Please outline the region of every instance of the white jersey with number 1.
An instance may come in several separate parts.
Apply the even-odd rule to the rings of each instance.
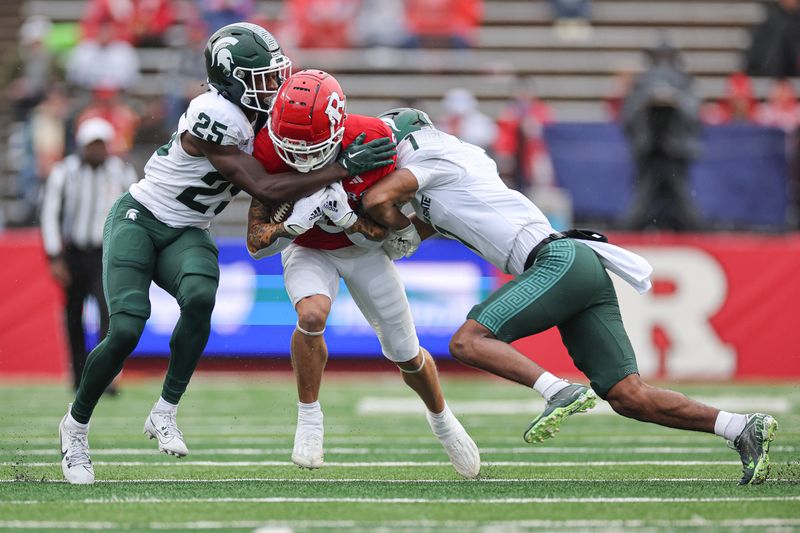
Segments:
[[[208,228],[213,218],[222,211],[238,191],[233,185],[222,177],[205,157],[194,157],[184,151],[180,141],[181,134],[186,131],[199,138],[216,144],[237,146],[241,151],[251,154],[253,149],[254,129],[241,109],[211,89],[192,100],[179,122],[178,129],[170,141],[153,154],[144,168],[145,177],[130,188],[130,193],[136,200],[149,209],[158,220],[171,227],[189,227]]]
[[[522,194],[507,187],[500,178],[494,161],[480,148],[433,128],[424,128],[405,137],[398,145],[397,166],[411,171],[417,179],[419,187],[412,204],[418,216],[433,226],[439,233],[462,242],[502,271],[516,275],[522,274],[527,255],[535,244],[555,231],[541,211]]]

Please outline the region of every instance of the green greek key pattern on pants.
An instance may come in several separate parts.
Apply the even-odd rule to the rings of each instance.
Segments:
[[[547,251],[547,261],[540,263],[536,276],[526,276],[525,273],[507,285],[508,289],[504,293],[501,298],[494,299],[475,317],[471,317],[493,331],[499,331],[508,320],[512,319],[533,302],[550,290],[565,274],[573,264],[575,257],[575,248],[573,242],[567,238],[549,243]]]

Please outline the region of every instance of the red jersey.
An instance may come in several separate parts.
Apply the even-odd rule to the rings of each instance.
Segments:
[[[294,239],[297,245],[316,249],[333,250],[353,245],[342,229],[330,222],[327,218],[323,218],[310,230]],[[350,145],[361,132],[367,134],[364,143],[383,137],[393,137],[391,130],[382,120],[368,116],[348,114],[345,123],[345,130],[342,143],[342,150]],[[342,180],[343,187],[348,196],[351,208],[356,212],[360,205],[362,196],[369,187],[397,168],[394,163],[359,175],[347,177]],[[253,156],[259,161],[268,173],[274,174],[293,171],[293,169],[279,157],[265,127],[258,134],[254,142]]]

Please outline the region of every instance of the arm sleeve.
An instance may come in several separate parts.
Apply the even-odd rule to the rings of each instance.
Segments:
[[[41,228],[44,246],[46,254],[50,257],[58,256],[62,252],[63,246],[61,232],[61,208],[62,204],[65,175],[63,163],[59,163],[52,171],[46,183],[42,208],[41,221]]]
[[[421,190],[427,186],[431,186],[440,182],[453,174],[454,171],[448,161],[440,159],[421,159],[418,161],[414,161],[403,167],[415,176],[419,185],[418,189]]]

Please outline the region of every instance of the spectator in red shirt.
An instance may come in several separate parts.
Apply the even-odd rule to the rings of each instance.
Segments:
[[[91,39],[97,36],[103,23],[108,22],[112,23],[115,39],[127,41],[136,46],[163,46],[163,36],[174,20],[174,14],[171,0],[89,0],[82,22],[83,37]]]
[[[290,41],[286,47],[311,48],[350,48],[353,43],[352,39],[353,25],[358,13],[359,0],[287,0],[285,4],[285,33],[282,42]]]
[[[130,152],[140,121],[140,115],[124,100],[124,95],[117,91],[111,90],[99,90],[94,93],[93,101],[78,113],[75,122],[76,130],[86,120],[93,118],[102,118],[113,126],[115,133],[113,139],[109,141],[108,148],[110,154],[124,157]]]
[[[741,72],[735,72],[728,78],[726,96],[723,100],[704,105],[700,116],[704,123],[714,125],[735,122],[746,122],[755,123],[759,112],[759,105],[755,97],[751,80],[747,75]]]
[[[481,0],[406,0],[405,4],[409,31],[412,35],[408,43],[408,47],[426,47],[469,48],[476,44],[477,31],[483,16],[483,6]]]
[[[758,123],[779,128],[783,130],[788,134],[795,132],[800,126],[800,107],[791,82],[785,79],[775,80],[771,89],[768,101],[759,108],[757,116]]]
[[[533,185],[550,185],[553,181],[552,167],[543,136],[544,126],[552,121],[552,112],[550,107],[536,98],[532,80],[519,80],[512,100],[508,103],[497,121],[498,133],[494,146],[495,153],[501,175],[508,186],[524,192]]]

